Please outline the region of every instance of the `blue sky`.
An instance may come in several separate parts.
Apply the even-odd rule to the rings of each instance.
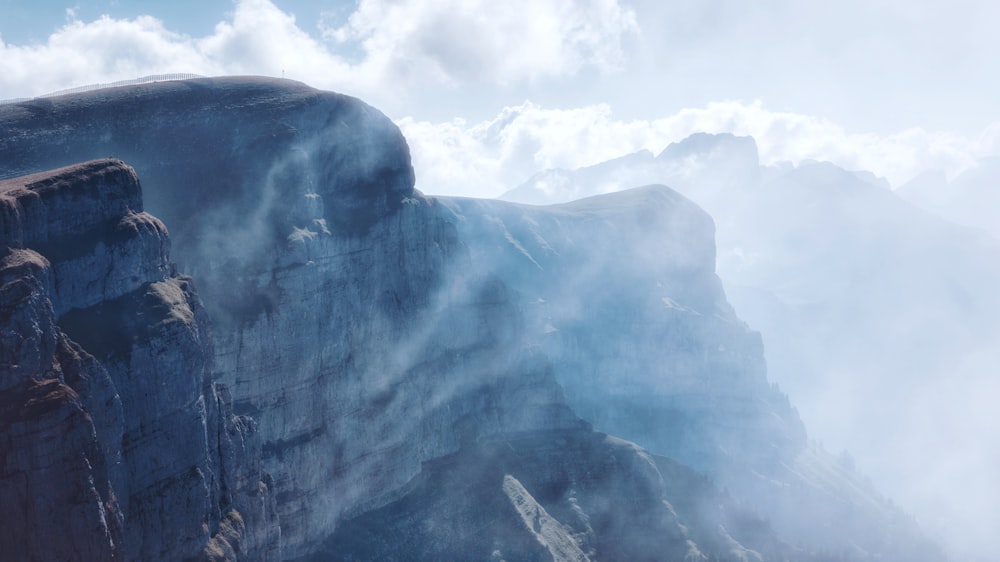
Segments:
[[[67,10],[73,10],[81,20],[91,21],[106,13],[118,18],[132,18],[145,14],[153,14],[164,21],[169,27],[189,34],[198,35],[210,33],[215,23],[223,18],[226,12],[232,8],[230,0],[176,0],[168,2],[125,0],[73,1],[43,0],[34,1],[16,0],[0,0],[0,33],[5,42],[21,45],[45,42],[53,31],[67,21]]]
[[[511,0],[501,3],[484,0],[177,0],[170,2],[115,0],[40,1],[0,0],[0,99],[38,95],[75,86],[166,73],[285,75],[317,87],[356,95],[377,106],[400,124],[412,144],[421,187],[431,192],[495,195],[543,167],[578,167],[644,148],[655,151],[696,130],[754,135],[766,162],[815,158],[876,172],[898,186],[929,167],[952,175],[1000,149],[1000,66],[994,59],[1000,47],[992,22],[1000,21],[1000,6],[989,0],[842,0],[835,2],[700,0]]]
[[[234,4],[232,0],[80,0],[74,1],[52,0],[0,0],[0,31],[6,43],[25,44],[45,42],[52,31],[67,20],[67,10],[72,10],[80,20],[91,21],[105,14],[118,18],[134,18],[141,15],[153,15],[162,20],[168,28],[194,36],[206,35],[233,10]],[[303,22],[317,22],[323,12],[351,11],[356,3],[352,0],[278,0],[274,3],[284,10],[293,13]]]

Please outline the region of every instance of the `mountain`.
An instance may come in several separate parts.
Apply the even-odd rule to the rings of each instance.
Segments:
[[[667,184],[684,193],[709,210],[712,206],[707,204],[731,197],[744,185],[756,183],[761,175],[756,144],[751,138],[726,134],[716,135],[697,133],[680,142],[671,144],[656,156],[645,150],[576,170],[552,169],[540,172],[522,184],[501,195],[498,199],[529,204],[542,205],[567,202],[595,195],[610,193],[649,184]]]
[[[614,160],[581,170],[544,172],[503,196],[509,200],[540,191],[553,175],[563,176],[572,196],[603,192],[609,177],[635,178],[669,184],[707,210],[718,226],[718,271],[736,312],[763,335],[769,376],[788,392],[815,437],[840,450],[849,448],[881,487],[916,510],[922,521],[948,535],[963,559],[988,555],[999,546],[982,513],[999,497],[988,464],[1000,456],[994,436],[1000,435],[1000,426],[978,397],[992,394],[1000,340],[1000,300],[995,289],[1000,280],[1000,245],[984,231],[962,226],[909,204],[870,173],[845,170],[828,163],[807,161],[798,165],[760,166],[752,138],[727,135],[695,135],[643,160]],[[995,216],[995,208],[984,203],[978,207],[983,217]],[[563,201],[562,192],[551,192],[550,203]],[[921,180],[934,193],[934,177]]]
[[[1000,205],[1000,155],[981,159],[975,165],[964,171],[949,182],[943,173],[933,171],[924,173],[896,190],[900,196],[920,207],[943,216],[959,224],[982,229],[988,232],[995,238],[1000,239],[1000,227],[997,218],[997,210]]]
[[[901,536],[884,533],[887,520],[911,533],[913,525],[850,466],[808,443],[805,428],[784,394],[768,381],[761,338],[736,316],[715,273],[714,224],[706,213],[677,192],[662,186],[649,186],[542,208],[489,200],[455,199],[448,203],[460,218],[460,228],[480,268],[495,272],[521,294],[532,340],[554,361],[555,375],[564,388],[569,405],[598,429],[629,439],[657,454],[669,456],[707,474],[734,495],[766,516],[780,536],[836,552],[852,543],[862,557],[881,551]],[[903,541],[911,551],[891,555],[905,560],[929,555],[934,549],[912,533]]]
[[[699,207],[665,186],[547,208],[426,196],[416,191],[406,140],[386,117],[358,100],[289,82],[255,77],[142,84],[0,106],[3,274],[4,406],[0,493],[5,543],[34,532],[39,538],[13,557],[112,559],[304,560],[308,559],[711,560],[942,559],[913,523],[839,461],[809,447],[795,409],[767,380],[759,337],[736,317],[714,272],[713,222]]]
[[[276,554],[275,500],[268,476],[261,471],[258,438],[253,420],[233,414],[228,389],[212,380],[212,342],[206,315],[189,278],[177,274],[169,261],[169,242],[164,224],[144,211],[137,175],[120,161],[101,160],[0,183],[0,248],[0,314],[3,324],[0,485],[5,557],[12,560],[100,560],[192,558],[211,548],[220,552],[257,551],[263,560]],[[232,532],[250,526],[254,534]]]

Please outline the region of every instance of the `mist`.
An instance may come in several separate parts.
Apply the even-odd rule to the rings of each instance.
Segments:
[[[990,159],[942,190],[919,192],[920,184],[893,192],[887,182],[866,171],[849,171],[824,162],[760,166],[753,138],[728,135],[695,135],[657,154],[637,153],[588,168],[543,171],[505,194],[502,198],[536,203],[553,202],[654,182],[673,186],[709,211],[717,225],[718,271],[738,316],[762,334],[769,378],[786,392],[805,423],[810,439],[822,449],[845,457],[951,550],[957,560],[989,560],[998,548],[990,512],[1000,497],[993,473],[1000,451],[996,437],[1000,426],[987,404],[998,388],[996,369],[1000,339],[1000,299],[994,290],[1000,280],[1000,245],[982,217],[991,213]],[[909,192],[923,197],[921,209],[899,197]]]
[[[1000,549],[991,513],[999,502],[1000,422],[992,412],[1000,360],[1000,112],[1000,77],[995,71],[997,6],[983,2],[844,2],[834,9],[781,1],[762,7],[723,2],[581,1],[520,2],[516,9],[480,2],[468,10],[449,2],[367,0],[331,8],[274,0],[239,0],[195,25],[177,14],[98,13],[88,6],[60,13],[45,29],[15,34],[0,14],[0,98],[9,101],[80,86],[161,74],[281,76],[359,97],[387,114],[403,133],[380,121],[378,136],[349,135],[329,122],[259,120],[224,148],[234,161],[199,158],[220,148],[204,141],[235,122],[212,125],[210,110],[160,156],[140,150],[159,133],[116,124],[107,137],[71,154],[91,159],[112,148],[145,178],[178,177],[186,188],[215,177],[223,180],[181,202],[171,198],[175,188],[152,179],[145,196],[150,211],[167,215],[181,272],[194,276],[220,330],[220,348],[243,350],[243,330],[298,332],[295,320],[274,315],[278,302],[302,289],[299,311],[327,310],[308,349],[259,348],[223,358],[219,369],[240,396],[278,404],[241,371],[259,362],[267,372],[293,372],[290,397],[318,406],[308,381],[344,371],[357,379],[325,394],[340,408],[382,403],[391,415],[369,426],[343,413],[321,421],[262,414],[248,398],[236,405],[279,433],[321,434],[347,477],[322,493],[339,506],[323,516],[325,525],[366,501],[369,490],[400,485],[418,471],[421,459],[459,446],[447,409],[472,416],[479,405],[460,405],[481,378],[536,402],[533,415],[564,399],[574,412],[555,416],[568,427],[576,418],[705,472],[718,484],[753,487],[739,476],[715,468],[745,457],[807,488],[826,483],[802,467],[820,465],[880,514],[906,512],[957,560],[994,560]],[[352,434],[417,453],[402,464],[337,437]],[[378,182],[362,185],[364,194],[343,187],[386,168],[394,183],[380,199]],[[799,513],[774,499],[772,522],[786,531]],[[11,157],[4,177],[35,169],[28,152]],[[390,424],[415,409],[432,412],[418,428]],[[522,427],[492,410],[484,432]],[[488,344],[499,348],[452,362],[450,354]],[[329,309],[324,293],[349,293],[344,309]],[[722,419],[730,434],[695,422]],[[368,478],[388,463],[393,467],[384,481]],[[781,498],[756,489],[741,499]],[[399,222],[390,228],[378,221],[398,211]],[[386,160],[366,159],[387,143]],[[847,516],[815,510],[817,521]]]

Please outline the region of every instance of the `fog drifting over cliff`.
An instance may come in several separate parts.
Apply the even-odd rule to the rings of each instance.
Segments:
[[[535,203],[563,200],[620,189],[631,183],[661,182],[673,186],[710,211],[717,225],[718,271],[738,315],[763,334],[769,377],[787,391],[813,438],[863,472],[954,550],[958,559],[989,559],[998,547],[988,509],[1000,499],[993,471],[1000,454],[996,438],[1000,429],[990,404],[1000,386],[995,376],[1000,344],[1000,300],[995,289],[1000,280],[1000,242],[962,210],[992,208],[991,160],[977,164],[978,174],[961,175],[954,190],[936,194],[952,207],[926,200],[920,209],[890,190],[887,182],[866,171],[850,171],[823,162],[759,166],[755,142],[749,137],[696,134],[654,155],[643,151],[579,170],[546,170],[504,195],[505,199]],[[946,220],[938,213],[950,210],[956,221],[967,217],[966,225]],[[901,191],[920,195],[915,185]]]
[[[361,97],[391,115],[412,149],[418,188],[429,194],[495,197],[533,178],[542,203],[662,182],[677,189],[711,212],[718,230],[718,269],[740,317],[762,333],[772,379],[788,392],[813,438],[835,453],[849,451],[856,467],[963,556],[988,556],[1000,549],[989,525],[1000,491],[992,472],[1000,463],[1000,427],[990,409],[999,389],[995,368],[1000,360],[997,284],[1000,274],[997,158],[1000,154],[1000,73],[991,71],[1000,42],[990,23],[1000,20],[998,5],[984,1],[895,3],[850,1],[826,8],[782,1],[765,8],[722,2],[595,0],[504,3],[365,0],[327,5],[261,0],[214,4],[196,30],[179,17],[116,11],[111,4],[84,4],[57,14],[40,36],[17,38],[11,18],[0,17],[0,99],[29,97],[76,86],[168,72],[284,76]],[[700,132],[753,136],[759,162],[708,158],[697,151],[675,155],[668,165],[653,159],[667,146]],[[554,168],[573,170],[649,150],[592,175],[536,174]]]

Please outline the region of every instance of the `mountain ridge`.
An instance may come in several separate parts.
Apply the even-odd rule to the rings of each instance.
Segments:
[[[232,512],[209,500],[208,531],[191,532],[183,543],[209,559],[302,559],[335,545],[344,557],[362,556],[368,545],[340,543],[338,525],[356,525],[375,514],[394,522],[384,530],[415,537],[421,520],[453,521],[461,533],[462,496],[419,486],[448,474],[448,457],[472,464],[465,476],[492,478],[491,500],[503,504],[514,547],[545,537],[563,546],[529,555],[567,559],[592,551],[598,559],[642,558],[694,545],[702,558],[740,559],[756,549],[806,560],[857,539],[865,545],[851,557],[860,561],[913,550],[909,559],[939,559],[910,523],[894,528],[885,518],[865,512],[872,533],[831,537],[776,533],[754,522],[743,546],[717,524],[724,514],[702,515],[701,506],[719,493],[709,484],[686,496],[664,486],[664,471],[681,478],[673,461],[656,461],[633,445],[604,440],[566,401],[587,384],[571,387],[567,365],[590,365],[587,353],[606,353],[605,368],[643,360],[629,347],[604,351],[582,338],[552,345],[544,334],[593,331],[630,322],[645,352],[668,340],[712,415],[693,414],[690,423],[662,423],[663,433],[693,436],[670,452],[687,455],[701,469],[723,474],[745,459],[760,468],[801,450],[805,436],[771,439],[798,420],[788,404],[747,401],[738,387],[771,397],[758,340],[731,312],[715,272],[711,219],[689,201],[664,188],[652,188],[610,210],[586,207],[594,202],[530,211],[499,203],[429,197],[415,191],[406,141],[389,120],[361,102],[285,81],[214,78],[124,87],[0,107],[0,175],[32,172],[112,152],[126,159],[141,179],[144,205],[171,230],[170,257],[200,288],[166,267],[167,285],[149,286],[133,304],[157,328],[187,338],[169,367],[191,381],[165,391],[191,397],[184,404],[219,403],[193,419],[207,430],[189,435],[228,435],[216,456],[207,436],[201,475],[232,474],[218,490],[249,506]],[[532,302],[557,295],[561,281],[607,277],[618,289],[600,297],[603,313],[592,317],[587,307],[560,306],[559,331],[549,333]],[[119,303],[108,295],[78,319],[72,307],[59,317],[82,342],[89,328],[117,315]],[[111,369],[125,374],[157,364],[155,352],[131,352],[126,365],[114,345],[87,342]],[[517,265],[529,240],[539,260],[546,246],[565,275],[547,279]],[[131,543],[128,558],[172,558],[167,533]],[[628,288],[634,280],[649,288],[667,280],[653,315]],[[162,389],[115,384],[123,403],[142,404]],[[669,371],[639,369],[634,379],[672,390]],[[630,251],[614,260],[587,230],[597,224],[603,237]],[[715,345],[721,337],[746,345],[747,365]],[[173,493],[128,494],[130,505],[174,501]],[[588,467],[611,452],[619,469],[587,476]],[[718,401],[709,389],[727,375],[739,383]],[[640,225],[664,229],[652,244],[639,244]],[[608,523],[589,530],[572,508],[575,500],[584,514]],[[743,487],[734,505],[760,497],[738,478],[729,482]],[[429,519],[411,518],[405,506],[436,507]],[[127,534],[146,512],[137,508],[121,519]],[[201,519],[167,508],[181,528]],[[728,323],[696,319],[698,311],[721,312]],[[441,527],[421,540],[426,547],[451,534]],[[504,442],[526,435],[520,459]],[[68,282],[92,270],[82,265],[61,274]],[[614,381],[611,369],[592,367],[595,380]],[[775,410],[788,417],[774,428],[763,422]],[[638,261],[648,260],[659,275],[646,279]],[[755,449],[740,434],[776,444]],[[739,429],[743,412],[763,423]],[[141,416],[125,415],[125,427],[141,427]],[[509,261],[492,264],[486,257],[497,250]],[[101,241],[93,247],[94,258],[108,258]],[[804,552],[788,545],[798,539],[810,541]],[[532,219],[555,230],[530,231]],[[194,447],[181,449],[182,457],[200,458]],[[145,351],[145,339],[125,341]],[[615,526],[616,516],[639,526]],[[703,522],[689,534],[685,521]],[[139,258],[128,269],[149,267]],[[137,480],[154,476],[135,469]],[[632,493],[608,493],[622,485]]]

